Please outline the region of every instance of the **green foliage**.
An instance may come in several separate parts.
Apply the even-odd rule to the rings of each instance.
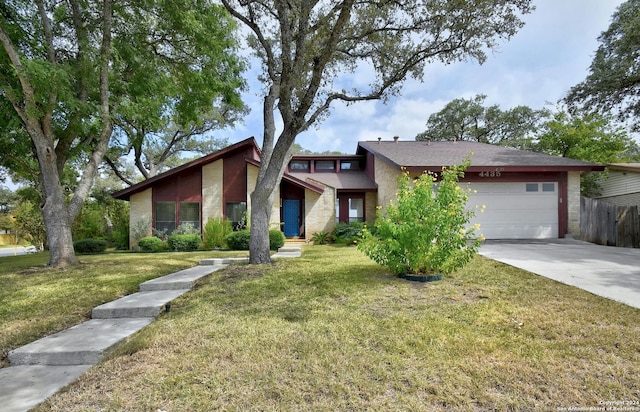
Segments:
[[[270,249],[273,250],[278,250],[279,248],[284,246],[286,238],[285,237],[284,233],[282,231],[275,229],[271,229],[273,230],[269,230],[269,237]]]
[[[344,244],[354,244],[358,242],[362,238],[364,226],[366,225],[362,222],[351,222],[349,223],[341,223],[337,224],[333,232],[333,237],[337,243]]]
[[[188,234],[174,233],[168,237],[167,242],[170,249],[177,251],[194,251],[198,249],[201,245],[202,241],[199,235],[194,233]]]
[[[466,265],[476,253],[483,238],[475,236],[476,227],[467,228],[474,213],[465,209],[469,194],[458,185],[458,178],[464,176],[464,171],[469,164],[468,160],[464,165],[444,168],[439,183],[433,174],[425,173],[414,181],[406,171],[398,180],[398,191],[397,204],[392,203],[388,205],[385,212],[380,211],[375,222],[376,236],[365,230],[363,239],[358,245],[359,249],[378,264],[389,267],[394,274],[421,273],[450,273]]]
[[[430,115],[426,125],[426,130],[416,136],[416,140],[421,141],[429,140],[440,141],[444,140],[455,141],[471,141],[494,144],[507,145],[513,147],[526,148],[532,133],[536,130],[536,126],[545,111],[539,110],[534,110],[526,106],[520,106],[504,111],[497,105],[485,107],[484,102],[487,95],[477,95],[472,99],[461,98],[452,100],[439,112]]]
[[[323,232],[317,232],[312,235],[312,241],[313,241],[315,245],[328,244],[333,242],[333,236],[331,233]]]
[[[226,236],[232,232],[232,227],[231,223],[228,219],[214,218],[210,218],[204,228],[203,239],[203,247],[207,249],[222,248],[227,248],[226,240]]]
[[[199,229],[194,226],[193,224],[189,223],[182,223],[174,230],[172,234],[185,235],[199,235]]]
[[[598,37],[599,45],[589,69],[589,73],[585,80],[572,88],[565,100],[573,107],[582,107],[588,110],[596,109],[605,112],[617,110],[620,119],[627,119],[631,120],[634,131],[640,131],[640,64],[638,64],[640,47],[640,0],[628,0],[620,5],[612,17],[610,27]]]
[[[162,239],[154,236],[149,236],[141,238],[138,242],[138,245],[141,251],[150,253],[158,252],[166,250],[166,246]]]
[[[0,230],[9,232],[13,231],[15,226],[15,223],[8,214],[0,213]]]
[[[249,250],[250,238],[250,229],[244,229],[230,233],[226,238],[226,241],[229,248],[233,250]]]
[[[75,220],[72,228],[72,232],[74,239],[87,239],[100,237],[105,235],[105,220],[100,209],[97,204],[93,204],[85,203],[79,214]]]
[[[149,229],[151,226],[151,222],[146,219],[140,219],[133,223],[131,230],[131,236],[134,244],[139,245],[139,241],[143,238],[148,237]]]
[[[89,238],[85,239],[74,241],[73,246],[76,253],[81,254],[95,254],[104,252],[107,248],[107,242],[105,239],[95,238]]]
[[[45,244],[46,240],[46,233],[44,224],[41,213],[37,206],[29,200],[23,200],[14,207],[13,214],[15,221],[15,226],[18,236],[28,238],[31,244],[39,248]]]

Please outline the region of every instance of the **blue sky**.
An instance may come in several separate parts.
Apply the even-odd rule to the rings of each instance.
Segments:
[[[385,104],[381,102],[361,102],[347,107],[341,104],[332,104],[330,117],[298,136],[296,142],[305,148],[315,151],[335,150],[354,154],[358,140],[374,140],[378,137],[388,140],[397,135],[403,140],[413,140],[416,134],[424,130],[429,115],[438,111],[448,102],[457,98],[470,98],[478,94],[487,94],[486,105],[498,104],[504,111],[520,104],[539,109],[562,98],[571,87],[584,79],[598,45],[597,36],[609,27],[611,16],[623,0],[533,0],[537,10],[523,18],[526,24],[510,41],[502,44],[497,51],[489,54],[483,66],[473,61],[448,65],[432,64],[426,68],[423,83],[409,79],[404,85],[399,96],[392,98]],[[241,124],[232,129],[216,133],[220,137],[227,136],[231,144],[253,135],[260,143],[262,134],[262,108],[260,92],[262,88],[255,78],[256,71],[249,71],[246,76],[250,86],[244,97],[245,102],[253,109]]]

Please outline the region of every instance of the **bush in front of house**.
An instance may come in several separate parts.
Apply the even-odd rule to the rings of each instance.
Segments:
[[[73,246],[76,253],[81,254],[94,254],[101,253],[105,251],[107,247],[107,242],[105,239],[97,238],[89,238],[87,239],[83,239],[73,242]]]
[[[230,233],[226,238],[226,241],[229,249],[236,250],[249,250],[250,238],[250,229],[244,229]]]
[[[277,250],[285,245],[285,236],[283,232],[279,230],[275,229],[269,231],[269,235],[270,247],[271,250]]]
[[[336,242],[342,244],[352,244],[356,243],[361,239],[363,234],[363,230],[365,226],[363,222],[352,222],[348,223],[341,223],[337,224],[333,232],[333,236]]]
[[[159,252],[166,249],[165,244],[160,238],[153,236],[142,237],[138,242],[138,245],[141,251],[149,253]]]
[[[477,252],[483,237],[476,234],[477,225],[469,227],[469,223],[475,212],[465,209],[469,193],[458,185],[458,181],[470,163],[468,159],[465,164],[443,169],[440,181],[434,174],[426,173],[414,180],[406,171],[398,179],[398,194],[397,201],[390,204],[383,213],[379,210],[375,225],[375,235],[365,230],[363,238],[358,247],[370,258],[381,265],[386,266],[398,275],[413,274],[450,273],[466,265]]]
[[[168,245],[171,250],[180,251],[193,251],[197,250],[200,246],[202,242],[201,237],[197,234],[186,234],[174,233],[168,237],[167,242]]]
[[[232,232],[232,225],[230,219],[210,218],[207,222],[204,228],[203,239],[203,247],[206,249],[223,248],[227,247],[226,237]]]

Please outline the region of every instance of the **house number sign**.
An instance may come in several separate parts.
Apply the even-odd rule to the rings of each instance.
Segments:
[[[494,178],[499,177],[501,176],[501,172],[505,169],[501,168],[496,168],[496,170],[490,171],[485,171],[479,172],[479,176],[485,178]]]

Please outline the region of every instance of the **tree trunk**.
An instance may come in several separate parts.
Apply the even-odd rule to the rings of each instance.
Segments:
[[[250,264],[256,264],[271,263],[270,255],[269,232],[270,215],[273,203],[273,196],[274,188],[269,188],[259,184],[251,195],[251,209],[250,230],[251,234],[250,243]]]

